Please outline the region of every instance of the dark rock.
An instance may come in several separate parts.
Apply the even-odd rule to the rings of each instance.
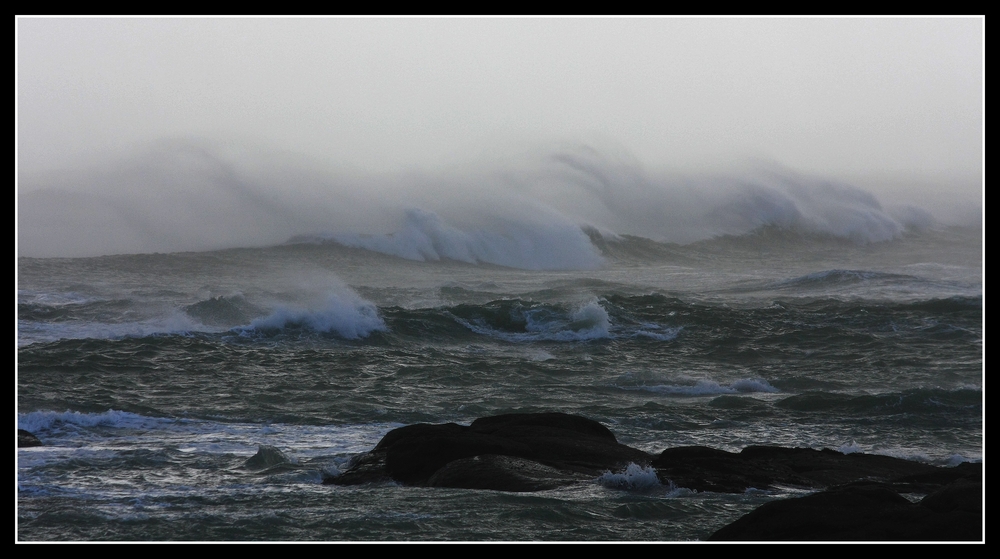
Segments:
[[[808,485],[805,481],[797,478],[792,470],[774,465],[768,468],[761,468],[740,454],[699,446],[668,448],[653,460],[652,465],[661,481],[697,491],[708,491],[732,493],[740,493],[751,487],[763,489],[780,481],[787,484]]]
[[[955,467],[937,468],[929,472],[902,476],[892,480],[893,489],[898,492],[917,493],[929,493],[949,484],[962,479],[978,484],[982,483],[982,463],[964,462]]]
[[[677,486],[701,491],[742,492],[751,487],[761,489],[778,485],[823,488],[859,480],[888,481],[906,476],[915,479],[925,476],[939,475],[943,468],[892,457],[857,453],[845,454],[829,449],[788,448],[769,446],[749,446],[738,454],[704,447],[682,447],[667,449],[654,459],[652,464],[661,480],[673,482]]]
[[[486,454],[457,460],[450,462],[432,475],[425,485],[433,487],[444,487],[474,489],[485,489],[516,492],[526,492],[553,489],[584,481],[593,480],[592,476],[552,468],[531,460],[510,456]]]
[[[771,470],[778,472],[792,470],[794,477],[786,480],[779,479],[776,483],[795,483],[793,479],[804,480],[808,486],[821,487],[843,484],[858,480],[890,480],[904,476],[926,475],[941,469],[930,465],[894,457],[860,453],[845,454],[830,449],[788,448],[769,446],[749,446],[740,453],[741,457],[760,468]]]
[[[253,470],[264,470],[272,468],[276,466],[291,464],[291,460],[279,449],[273,446],[267,445],[259,445],[258,452],[244,463],[244,467]]]
[[[18,448],[23,448],[30,447],[41,446],[44,444],[35,435],[28,431],[23,429],[18,429],[18,442],[17,444]]]
[[[820,492],[809,496],[767,503],[714,533],[708,539],[712,541],[977,541],[982,539],[982,484],[962,479],[930,495],[917,505],[879,484],[857,483]]]
[[[371,452],[354,457],[343,474],[324,478],[324,483],[341,485],[393,481],[409,485],[508,491],[539,491],[592,480],[606,471],[621,471],[630,463],[654,467],[660,480],[693,490],[740,493],[751,487],[760,489],[793,486],[826,490],[804,497],[769,502],[713,534],[711,540],[808,541],[974,541],[982,538],[982,464],[966,464],[953,468],[942,468],[892,457],[812,449],[752,445],[737,453],[695,446],[666,449],[656,457],[617,442],[614,434],[603,425],[583,417],[559,413],[538,414],[512,414],[476,419],[469,427],[456,424],[416,424],[389,431]],[[918,505],[901,496],[899,492],[928,494]]]
[[[983,505],[982,501],[983,493],[982,482],[978,480],[960,479],[931,493],[919,503],[937,513],[947,513],[955,511],[961,511],[974,513],[978,516],[982,515]]]
[[[352,485],[357,485],[369,483],[380,483],[393,481],[386,469],[384,452],[373,451],[367,453],[356,455],[349,462],[345,471],[333,475],[324,473],[323,478],[323,484]]]
[[[631,462],[648,465],[652,458],[649,454],[618,443],[612,432],[599,423],[582,417],[559,413],[511,414],[477,419],[468,427],[451,423],[440,425],[416,424],[396,429],[388,433],[369,454],[359,459],[342,475],[325,479],[323,483],[346,484],[363,483],[391,479],[404,484],[524,491],[533,486],[545,488],[578,481],[584,476],[596,476],[606,471],[624,468]],[[461,461],[479,456],[479,461]],[[501,459],[497,457],[517,458],[521,460]]]

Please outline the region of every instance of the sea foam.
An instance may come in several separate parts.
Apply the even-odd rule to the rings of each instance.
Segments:
[[[331,332],[347,339],[365,338],[375,331],[388,331],[388,327],[378,313],[377,306],[348,290],[331,293],[315,307],[305,307],[290,305],[279,306],[270,315],[252,321],[248,328],[234,329],[243,333],[249,330],[279,330],[294,326],[304,327],[319,332]]]
[[[642,466],[631,462],[623,471],[616,473],[608,471],[601,475],[597,480],[600,485],[610,488],[643,491],[647,491],[661,487],[661,483],[654,468],[650,466]]]

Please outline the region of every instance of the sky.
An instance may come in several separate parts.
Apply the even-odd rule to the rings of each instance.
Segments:
[[[217,159],[254,186],[233,187],[260,202],[272,194],[314,210],[323,175],[339,185],[333,190],[366,208],[370,233],[394,225],[377,217],[386,197],[414,199],[429,181],[441,197],[473,181],[471,169],[489,168],[520,175],[545,153],[596,151],[601,159],[651,177],[696,168],[701,175],[740,166],[764,166],[848,183],[885,199],[963,201],[966,211],[982,199],[984,155],[984,17],[728,18],[462,18],[151,18],[21,17],[16,20],[16,120],[20,253],[58,256],[63,242],[66,255],[142,250],[149,247],[101,244],[79,249],[71,221],[100,237],[97,224],[110,219],[98,200],[142,198],[153,188],[175,201],[196,195],[164,177],[164,162],[152,179],[145,172],[168,151]],[[261,234],[220,239],[221,244],[270,242],[295,230],[283,225]],[[41,244],[37,218],[58,214],[61,233]],[[151,215],[147,199],[138,220],[168,219]],[[177,249],[213,248],[185,241]],[[564,203],[552,207],[566,215],[576,212]],[[301,218],[315,230],[321,222]],[[222,223],[224,216],[198,218]]]

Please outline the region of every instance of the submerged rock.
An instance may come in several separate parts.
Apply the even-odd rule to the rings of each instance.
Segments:
[[[17,444],[18,448],[23,448],[30,447],[41,446],[44,444],[32,433],[23,429],[18,429],[18,442]]]
[[[253,470],[266,470],[281,465],[286,465],[291,464],[291,460],[279,449],[273,446],[267,445],[259,445],[257,453],[253,456],[244,462],[244,467]]]

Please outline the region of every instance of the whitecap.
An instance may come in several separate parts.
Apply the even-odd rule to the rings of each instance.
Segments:
[[[635,463],[630,463],[622,472],[614,473],[607,471],[598,478],[597,482],[601,485],[609,488],[642,491],[647,491],[661,487],[661,483],[656,473],[656,469],[651,466],[642,466]]]

